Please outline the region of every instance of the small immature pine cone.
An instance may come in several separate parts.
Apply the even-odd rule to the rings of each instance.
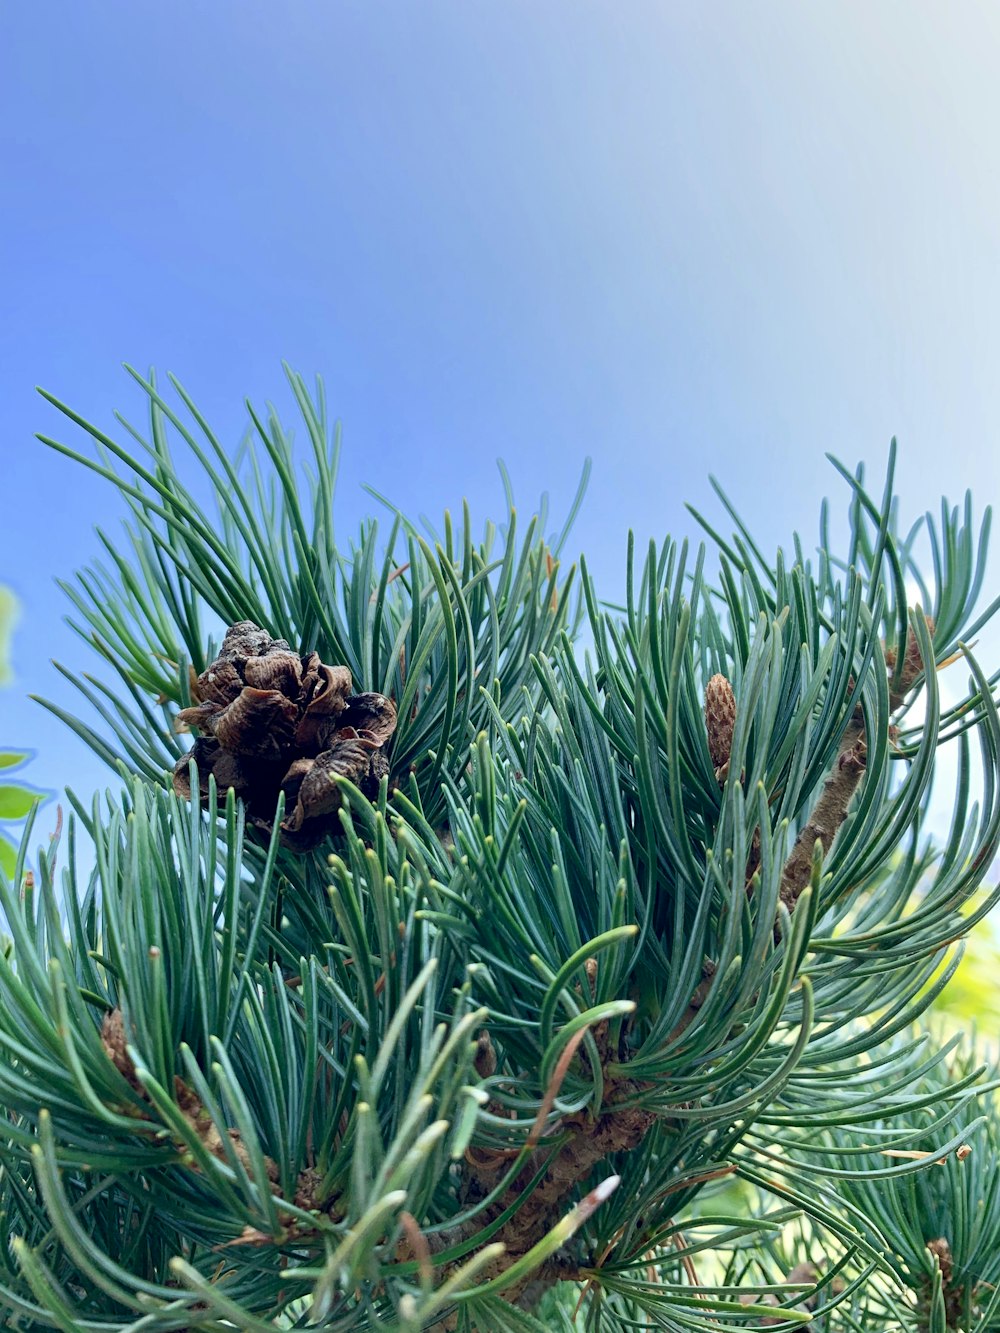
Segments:
[[[323,1177],[323,1173],[315,1167],[307,1167],[300,1172],[296,1182],[296,1190],[293,1201],[296,1206],[307,1211],[317,1209],[320,1205],[319,1200],[320,1196],[319,1192]]]
[[[946,1238],[941,1237],[927,1242],[926,1249],[937,1259],[941,1272],[943,1286],[947,1288],[951,1282],[953,1274],[953,1259],[950,1244]]]
[[[489,1078],[495,1073],[497,1066],[497,1055],[488,1030],[484,1028],[477,1039],[474,1066],[481,1079]]]
[[[100,1037],[103,1048],[109,1059],[133,1088],[144,1095],[143,1090],[139,1082],[135,1066],[126,1048],[127,1038],[122,1011],[117,1007],[104,1014]]]
[[[917,680],[927,669],[922,658],[919,642],[911,625],[907,631],[904,657],[896,696],[900,701],[909,691]],[[885,649],[886,663],[891,676],[896,666],[896,649],[890,646]],[[924,619],[932,641],[936,629],[935,620],[925,614]]]
[[[940,1237],[926,1242],[926,1248],[937,1262],[940,1272],[946,1324],[949,1329],[958,1328],[962,1320],[964,1303],[963,1298],[963,1286],[961,1279],[955,1284],[955,1268],[954,1259],[950,1244],[946,1237]],[[933,1290],[932,1284],[928,1283],[928,1298]]]
[[[709,751],[713,765],[718,775],[728,764],[731,754],[736,715],[736,702],[731,684],[723,674],[717,672],[707,683],[705,694],[705,719]]]

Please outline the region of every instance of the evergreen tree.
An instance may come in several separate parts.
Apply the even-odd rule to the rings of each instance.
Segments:
[[[388,505],[388,534],[369,521],[352,542],[334,536],[333,501],[338,446],[322,394],[288,375],[310,446],[304,460],[274,412],[256,414],[239,450],[220,442],[184,390],[137,376],[150,420],[124,446],[51,398],[92,440],[87,451],[44,440],[116,485],[130,514],[122,541],[100,533],[106,557],[66,585],[80,634],[102,658],[99,676],[63,670],[90,704],[86,721],[49,704],[114,770],[121,789],[73,807],[65,839],[0,881],[8,940],[0,958],[0,1211],[0,1299],[9,1328],[113,1331],[305,1328],[496,1333],[757,1328],[863,1331],[1000,1329],[1000,1127],[982,1068],[913,1028],[958,962],[957,942],[997,896],[971,899],[991,868],[1000,829],[1000,728],[994,686],[967,647],[999,603],[979,612],[990,513],[977,528],[970,501],[901,530],[893,497],[893,451],[880,500],[838,463],[850,515],[846,548],[835,558],[824,513],[818,551],[765,556],[720,490],[732,537],[702,522],[709,547],[652,543],[642,564],[628,544],[623,607],[603,603],[586,570],[564,566],[569,526],[550,537],[545,509],[525,523],[509,497],[505,522],[476,537],[468,511],[434,535]],[[947,741],[959,756],[950,832],[935,844],[926,831],[936,756]],[[956,705],[942,705],[937,671],[947,665],[968,687]],[[74,844],[92,841],[96,870],[81,883]],[[919,542],[930,551],[930,578],[915,565]]]

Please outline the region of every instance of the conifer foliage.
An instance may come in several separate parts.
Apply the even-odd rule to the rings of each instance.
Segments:
[[[849,519],[844,549],[834,553],[824,512],[818,545],[766,557],[720,490],[732,536],[698,516],[707,544],[652,543],[641,562],[629,542],[621,607],[564,559],[570,525],[550,536],[544,509],[525,523],[510,499],[499,527],[446,516],[438,534],[375,497],[389,519],[345,540],[333,527],[338,445],[322,392],[289,373],[306,445],[298,452],[275,411],[255,412],[239,449],[220,441],[181,385],[138,376],[149,420],[116,440],[51,398],[90,443],[44,442],[108,479],[128,511],[123,538],[100,534],[105,556],[65,586],[77,630],[101,660],[93,675],[61,667],[87,704],[80,717],[49,704],[110,765],[115,789],[87,805],[72,795],[66,838],[0,880],[6,942],[0,957],[0,1302],[9,1328],[139,1331],[301,1328],[489,1333],[776,1328],[867,1333],[1000,1329],[1000,1194],[994,1085],[967,1053],[937,1047],[915,1026],[957,962],[956,942],[996,899],[980,893],[1000,839],[1000,730],[995,683],[969,648],[998,603],[980,608],[990,511],[977,526],[970,501],[899,528],[891,453],[882,494],[835,462]],[[950,829],[934,841],[926,829],[939,747],[957,755]],[[94,873],[77,877],[77,848],[92,842]]]

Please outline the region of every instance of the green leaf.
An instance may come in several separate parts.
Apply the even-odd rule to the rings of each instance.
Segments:
[[[0,785],[0,820],[19,820],[25,818],[38,800],[42,799],[43,793],[35,791],[26,787],[10,784]]]

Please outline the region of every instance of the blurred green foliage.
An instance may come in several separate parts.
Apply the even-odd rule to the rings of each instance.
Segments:
[[[981,1055],[995,1060],[1000,1054],[1000,990],[997,986],[997,978],[1000,971],[1000,938],[995,921],[988,917],[976,925],[965,938],[963,959],[948,985],[939,996],[930,1012],[934,1024],[940,1024],[946,1037],[959,1032],[973,1040]],[[975,902],[969,906],[975,911]]]
[[[18,601],[10,589],[0,586],[0,684],[10,683],[11,675],[10,660],[12,635],[19,611]]]
[[[17,782],[2,781],[0,785],[0,867],[6,875],[13,876],[16,863],[16,842],[2,830],[4,826],[24,820],[43,793]],[[7,588],[0,586],[0,683],[9,683],[12,674],[10,664],[10,650],[12,631],[18,615],[18,603],[13,593]],[[30,758],[30,751],[2,750],[0,754],[0,775],[6,778]]]

